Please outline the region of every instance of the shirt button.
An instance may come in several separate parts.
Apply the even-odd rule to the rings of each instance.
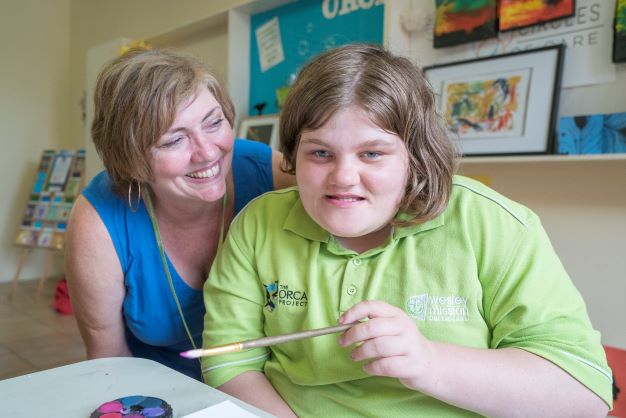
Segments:
[[[357,291],[357,289],[356,287],[351,285],[347,287],[347,294],[353,296],[351,295],[355,295]]]
[[[353,264],[357,266],[361,265],[362,260],[358,258],[354,258],[356,259],[353,259]]]

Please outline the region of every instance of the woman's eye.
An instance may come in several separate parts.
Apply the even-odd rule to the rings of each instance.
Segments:
[[[185,139],[184,138],[183,136],[179,136],[174,138],[173,138],[166,141],[158,146],[160,148],[169,148],[173,147],[178,144]]]
[[[210,123],[205,124],[203,129],[206,130],[210,130],[215,129],[220,127],[224,120],[224,118],[218,118],[218,119],[208,122]]]

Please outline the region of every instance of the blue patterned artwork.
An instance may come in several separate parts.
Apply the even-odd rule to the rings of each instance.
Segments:
[[[560,118],[558,128],[558,154],[593,154],[616,153],[626,153],[626,112],[622,113],[604,114],[597,114],[593,115],[564,117]]]

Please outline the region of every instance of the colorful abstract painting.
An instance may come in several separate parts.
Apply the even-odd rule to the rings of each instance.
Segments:
[[[613,62],[626,62],[626,0],[617,0],[615,15],[614,34],[613,57]]]
[[[451,81],[445,83],[443,92],[442,105],[442,112],[450,130],[463,139],[478,138],[490,138],[520,136],[523,134],[525,109],[530,73],[530,69],[524,69],[505,73],[498,73],[497,77],[489,76],[476,77],[471,79]]]
[[[560,118],[558,126],[558,153],[563,154],[593,154],[616,153],[626,153],[626,112],[621,113],[603,114],[564,117]]]
[[[499,11],[499,31],[505,31],[520,28],[567,17],[574,15],[575,11],[575,7],[574,0],[500,0]]]
[[[496,0],[436,0],[436,16],[434,32],[434,47],[439,48],[457,45],[479,40],[496,37],[497,36],[496,25]]]

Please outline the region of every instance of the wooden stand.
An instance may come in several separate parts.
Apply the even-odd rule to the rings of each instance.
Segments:
[[[33,186],[29,195],[24,214],[18,228],[15,244],[22,248],[17,268],[8,296],[11,300],[15,293],[19,279],[27,257],[32,249],[38,248],[47,251],[42,273],[37,287],[36,300],[40,297],[54,260],[54,251],[63,250],[64,244],[64,236],[72,205],[82,189],[84,179],[85,159],[85,153],[84,148],[76,151],[64,150],[44,150],[41,157]]]
[[[39,300],[45,283],[48,277],[50,269],[54,260],[54,251],[57,250],[50,248],[52,249],[44,249],[47,253],[41,276],[37,287],[36,300]],[[8,300],[12,299],[17,288],[18,282],[27,257],[33,248],[24,247],[21,252],[16,272],[12,282],[11,288],[8,295]]]

